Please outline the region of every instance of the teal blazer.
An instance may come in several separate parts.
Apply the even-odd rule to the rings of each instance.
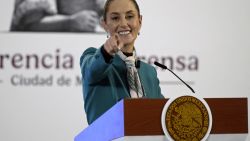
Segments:
[[[101,48],[97,49],[92,47],[85,50],[80,59],[80,63],[82,76],[83,93],[84,101],[84,106],[87,118],[88,123],[90,124],[115,104],[122,99],[126,98],[130,98],[128,82],[127,83],[126,67],[125,63],[117,54],[109,61],[111,62],[106,63],[103,55],[101,52]],[[159,82],[155,68],[150,65],[140,61],[140,64],[138,68],[138,72],[143,89],[144,93],[144,97],[149,98],[164,98],[162,94],[161,95],[161,90],[159,86]]]

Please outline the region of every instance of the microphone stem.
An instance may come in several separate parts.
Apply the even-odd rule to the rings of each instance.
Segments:
[[[166,68],[168,67],[155,61],[154,64],[157,66],[163,68],[161,69],[166,69],[176,76],[179,80],[183,82],[194,94],[196,92],[184,81],[171,70],[168,68]]]
[[[184,81],[171,70],[167,68],[166,69],[168,70],[173,74],[181,81],[194,93],[196,92]]]

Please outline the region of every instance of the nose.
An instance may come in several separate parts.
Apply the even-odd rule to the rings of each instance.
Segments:
[[[125,17],[121,18],[120,22],[120,26],[123,27],[127,26],[127,21]]]

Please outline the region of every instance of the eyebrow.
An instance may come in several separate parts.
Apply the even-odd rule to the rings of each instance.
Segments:
[[[134,13],[136,11],[131,10],[129,11],[127,11],[126,14],[129,13]]]
[[[130,10],[125,13],[127,14],[134,13],[136,11]],[[112,12],[111,15],[119,15],[121,13],[117,12]]]

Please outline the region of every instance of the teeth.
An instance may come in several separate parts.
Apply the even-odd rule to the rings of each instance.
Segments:
[[[121,35],[125,35],[130,33],[130,31],[123,31],[118,33]]]

